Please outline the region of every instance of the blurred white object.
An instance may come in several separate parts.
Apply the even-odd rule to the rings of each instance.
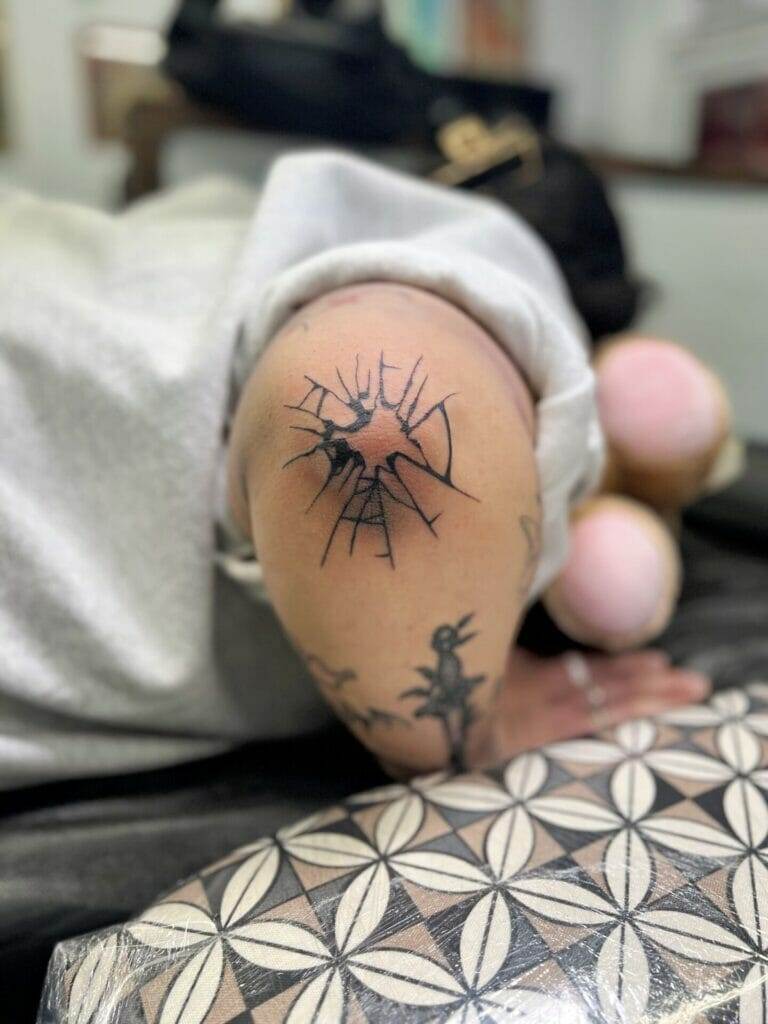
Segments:
[[[159,31],[147,28],[103,25],[93,25],[86,28],[83,33],[81,49],[86,55],[102,61],[113,61],[155,66],[166,56],[167,44]]]
[[[77,55],[78,39],[89,24],[110,22],[140,30],[162,31],[175,6],[175,0],[96,0],[86,3],[64,0],[5,0],[8,40],[7,90],[10,149],[0,162],[0,180],[17,182],[50,196],[106,207],[116,204],[126,169],[126,155],[118,144],[95,143],[90,135],[88,120],[87,81]],[[132,37],[135,50],[137,42],[147,59],[147,37],[140,33]],[[116,34],[101,36],[101,45],[115,46]],[[154,52],[161,42],[155,35]],[[122,32],[120,46],[128,37]]]

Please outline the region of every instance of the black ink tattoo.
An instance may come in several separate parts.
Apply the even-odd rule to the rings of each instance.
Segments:
[[[352,556],[360,529],[376,530],[384,547],[377,555],[395,566],[392,538],[392,513],[399,506],[417,516],[432,535],[437,536],[435,524],[441,513],[429,514],[400,471],[408,467],[454,491],[472,500],[479,500],[457,486],[453,479],[453,439],[447,403],[455,394],[448,394],[430,406],[422,399],[428,379],[419,356],[397,398],[388,398],[386,376],[400,368],[389,364],[381,352],[374,388],[370,367],[363,374],[358,356],[355,360],[354,382],[347,383],[339,368],[336,372],[338,387],[330,387],[305,374],[309,388],[298,403],[286,407],[309,418],[305,422],[291,425],[293,430],[316,437],[311,447],[286,460],[283,469],[300,460],[320,455],[327,460],[327,476],[307,508],[308,513],[323,494],[330,489],[338,496],[339,508],[319,563],[323,566],[343,528],[347,533],[348,551]],[[441,465],[423,449],[418,430],[427,424],[438,423],[444,442],[445,456]],[[391,432],[393,426],[403,439],[392,451],[381,452],[379,439]],[[336,415],[328,415],[328,405],[332,405]]]
[[[428,681],[429,687],[414,687],[402,693],[401,698],[419,697],[424,699],[424,703],[414,711],[415,717],[433,717],[439,720],[445,733],[452,769],[461,770],[464,766],[465,747],[468,731],[476,716],[469,699],[474,689],[485,681],[486,675],[465,676],[461,659],[455,650],[478,635],[475,631],[462,635],[462,631],[475,616],[471,613],[463,617],[454,625],[447,624],[439,626],[432,635],[431,646],[438,658],[434,667],[418,666],[416,670]]]
[[[350,668],[334,669],[318,656],[310,653],[301,652],[305,663],[318,683],[321,690],[339,718],[349,726],[361,728],[370,731],[376,724],[388,727],[399,724],[411,727],[411,723],[401,716],[370,706],[364,707],[350,698],[338,696],[338,692],[348,684],[358,681],[358,674]]]
[[[344,700],[334,706],[338,717],[349,726],[362,728],[369,732],[376,725],[382,725],[388,727],[395,725],[403,725],[411,727],[411,723],[401,716],[373,707],[362,709],[357,708]]]

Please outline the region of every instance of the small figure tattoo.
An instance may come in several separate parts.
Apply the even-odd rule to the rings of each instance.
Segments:
[[[422,357],[418,357],[397,397],[388,397],[391,375],[401,368],[387,363],[382,351],[376,371],[377,380],[372,381],[371,369],[362,372],[358,355],[355,360],[354,380],[348,384],[337,367],[337,386],[330,387],[305,374],[309,388],[297,404],[286,407],[308,419],[291,425],[293,430],[313,436],[314,444],[285,461],[283,468],[318,455],[328,461],[325,480],[305,511],[309,512],[321,496],[329,489],[338,496],[338,510],[319,562],[324,566],[335,542],[345,533],[349,556],[353,555],[360,530],[376,531],[383,545],[377,556],[395,567],[392,527],[393,510],[398,507],[415,515],[432,535],[437,537],[435,526],[441,512],[428,514],[418,494],[418,481],[429,479],[474,501],[480,500],[457,486],[453,479],[453,436],[447,402],[456,394],[448,394],[430,405],[423,398],[428,376],[422,369]],[[418,431],[426,425],[437,425],[442,438],[441,458],[430,456],[422,446]],[[402,439],[391,451],[381,451],[379,439],[392,434],[393,427]],[[407,467],[422,475],[407,482],[400,470]]]
[[[470,727],[477,716],[469,700],[471,693],[486,680],[486,675],[465,676],[463,664],[456,650],[477,636],[476,632],[461,634],[475,616],[473,612],[461,618],[455,625],[445,624],[434,630],[430,644],[436,655],[435,667],[418,666],[416,670],[428,681],[429,687],[413,687],[400,695],[402,699],[416,697],[424,699],[424,703],[413,712],[415,717],[433,717],[439,720],[445,733],[452,768],[459,771],[464,767],[466,738]]]

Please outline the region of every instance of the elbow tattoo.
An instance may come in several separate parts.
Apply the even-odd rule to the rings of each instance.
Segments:
[[[361,371],[359,356],[355,358],[354,376],[349,385],[338,368],[336,372],[338,386],[331,387],[305,374],[308,389],[297,403],[286,407],[305,418],[301,422],[292,424],[290,429],[313,436],[314,444],[284,462],[285,469],[300,460],[317,457],[325,460],[325,480],[305,511],[309,512],[324,493],[332,492],[337,500],[336,514],[319,563],[324,566],[335,543],[345,536],[349,556],[353,554],[360,531],[374,531],[382,543],[377,555],[395,566],[392,532],[394,510],[402,509],[419,519],[427,531],[437,538],[436,522],[441,512],[427,512],[421,486],[431,480],[474,501],[478,500],[453,482],[453,436],[447,402],[456,394],[447,394],[431,405],[423,399],[428,376],[422,369],[422,358],[417,359],[403,384],[392,380],[401,368],[388,364],[381,353],[373,382],[371,368]],[[425,428],[438,437],[437,443],[427,442]],[[382,441],[394,437],[397,443]]]

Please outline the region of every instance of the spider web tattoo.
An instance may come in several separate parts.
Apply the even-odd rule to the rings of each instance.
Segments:
[[[429,514],[416,493],[419,481],[431,480],[474,501],[480,500],[457,486],[453,479],[453,437],[447,403],[456,393],[450,393],[431,405],[422,398],[429,376],[423,371],[421,355],[415,362],[398,396],[389,397],[387,377],[402,368],[387,363],[382,351],[377,364],[377,379],[372,387],[371,369],[361,372],[359,355],[355,357],[354,380],[348,384],[337,367],[334,388],[305,374],[308,389],[299,402],[285,407],[306,418],[290,428],[317,438],[311,446],[285,461],[283,468],[319,454],[327,460],[326,478],[305,511],[309,512],[321,496],[331,489],[338,497],[339,508],[319,563],[324,565],[335,542],[346,529],[348,553],[353,556],[360,530],[376,531],[383,548],[376,555],[395,567],[391,517],[395,508],[402,508],[419,518],[425,528],[436,538],[435,524],[441,513]],[[441,460],[427,454],[417,432],[427,424],[438,426],[445,454]],[[376,438],[391,436],[392,425],[399,432],[402,441],[391,451],[382,452]],[[402,470],[415,470],[417,475],[407,483]],[[330,415],[327,406],[332,405],[337,414]]]

